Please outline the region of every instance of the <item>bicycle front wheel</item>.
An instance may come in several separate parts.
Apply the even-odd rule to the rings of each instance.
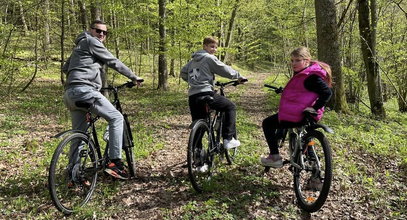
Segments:
[[[208,125],[205,120],[198,120],[194,125],[191,131],[189,139],[187,155],[188,171],[189,178],[194,189],[198,192],[202,192],[208,185],[211,178],[211,168],[212,164],[211,162],[210,149],[212,149],[212,143],[210,131]]]
[[[229,165],[231,165],[234,161],[238,152],[238,147],[237,147],[230,149],[225,149],[222,145],[222,150],[224,150],[225,157]],[[225,119],[225,114],[226,113],[222,112],[220,117],[217,119],[220,120],[222,122],[218,128],[217,132],[216,130],[215,133],[220,137],[221,137],[223,127],[224,117]],[[234,137],[237,141],[237,134],[235,134]],[[220,140],[220,138],[219,138],[216,140]]]
[[[97,177],[97,156],[93,142],[84,133],[73,133],[62,140],[55,151],[53,155],[49,171],[48,182],[48,186],[52,201],[57,208],[62,212],[66,214],[71,214],[76,209],[87,203],[95,189]]]
[[[130,177],[135,177],[136,175],[136,162],[133,150],[134,148],[134,144],[132,135],[129,123],[127,119],[127,116],[125,115],[124,131],[123,150],[125,151],[127,166],[128,164],[128,169]]]
[[[294,188],[298,203],[299,206],[304,210],[308,212],[316,212],[322,207],[326,200],[329,192],[332,180],[332,159],[330,146],[325,136],[321,132],[313,130],[307,133],[303,138],[304,143],[296,160],[298,164],[303,164],[303,169],[294,168]]]

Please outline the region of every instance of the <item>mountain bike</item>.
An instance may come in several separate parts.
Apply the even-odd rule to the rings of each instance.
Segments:
[[[207,115],[205,119],[196,120],[190,125],[191,130],[188,145],[187,157],[188,175],[194,189],[198,192],[203,192],[204,188],[208,186],[212,177],[216,174],[216,166],[223,160],[224,156],[229,164],[232,164],[236,156],[238,151],[237,147],[227,150],[223,147],[223,143],[221,141],[222,131],[225,115],[224,113],[210,108],[210,104],[213,100],[213,96],[208,95],[200,97],[199,101],[205,103],[205,108]],[[219,87],[219,93],[221,96],[225,96],[224,89],[228,86],[236,86],[240,84],[240,82],[236,80],[235,80],[224,83],[216,82],[215,86]]]
[[[316,122],[313,117],[316,113],[304,112],[305,117],[303,125],[299,127],[279,130],[282,134],[279,143],[279,147],[283,146],[285,139],[288,134],[289,155],[289,159],[284,161],[283,164],[289,164],[289,170],[293,173],[293,177],[294,182],[293,186],[298,204],[302,209],[308,212],[316,212],[323,206],[329,193],[332,180],[332,155],[330,146],[328,140],[322,132],[317,130],[321,128],[324,132],[333,133],[333,130],[327,126]],[[263,86],[280,93],[282,89],[267,84]],[[264,172],[268,172],[271,168],[266,166]]]
[[[97,175],[99,171],[104,169],[109,161],[108,154],[108,128],[102,138],[106,141],[106,146],[102,156],[101,148],[95,124],[100,118],[100,116],[91,114],[90,108],[93,103],[83,102],[79,102],[74,103],[79,107],[87,109],[86,118],[87,126],[86,131],[74,130],[68,130],[60,133],[54,136],[56,138],[63,138],[57,147],[53,155],[49,169],[48,184],[49,191],[54,205],[62,212],[66,214],[71,214],[76,209],[86,204],[90,199],[95,189],[97,180]],[[101,90],[112,92],[114,98],[112,102],[116,109],[121,112],[124,117],[123,144],[122,148],[125,153],[125,158],[130,178],[135,177],[136,162],[133,151],[134,143],[129,121],[126,114],[122,110],[118,94],[121,89],[126,88],[130,88],[136,85],[132,82],[128,82],[116,87],[110,86]]]

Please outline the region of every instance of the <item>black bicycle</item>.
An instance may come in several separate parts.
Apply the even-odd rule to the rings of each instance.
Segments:
[[[328,141],[324,134],[316,129],[322,128],[326,132],[333,133],[333,130],[322,124],[317,123],[313,117],[316,113],[304,112],[305,116],[304,122],[302,126],[296,128],[284,129],[280,130],[281,134],[280,145],[279,147],[282,147],[288,134],[289,144],[289,159],[284,161],[283,164],[290,164],[289,170],[293,173],[294,181],[294,189],[298,204],[302,209],[308,212],[316,212],[323,206],[328,196],[332,180],[332,158],[331,149]],[[283,89],[265,84],[265,87],[272,89],[278,93]],[[265,167],[265,172],[269,171],[271,167]]]
[[[96,185],[98,171],[103,170],[109,161],[108,154],[108,133],[105,133],[104,137],[106,144],[103,156],[101,152],[101,147],[96,129],[95,123],[100,119],[100,116],[94,115],[90,112],[91,103],[81,102],[77,102],[76,105],[87,109],[86,118],[87,124],[87,128],[85,132],[78,130],[68,130],[60,133],[55,136],[57,138],[64,137],[54,152],[50,166],[48,180],[48,185],[51,198],[55,206],[62,212],[66,214],[70,214],[78,208],[86,204],[90,199],[95,189]],[[126,88],[130,88],[136,85],[132,82],[128,82],[116,87],[111,86],[101,89],[113,93],[114,98],[112,104],[124,115],[124,122],[123,149],[125,153],[125,158],[130,178],[135,177],[136,163],[133,151],[134,144],[131,130],[127,115],[123,113],[118,94],[119,90]]]
[[[224,118],[224,113],[211,109],[209,105],[213,100],[212,96],[208,95],[206,96],[202,96],[199,101],[205,102],[205,108],[208,116],[204,119],[200,119],[193,122],[190,127],[191,129],[188,145],[187,157],[188,171],[189,178],[193,187],[197,192],[201,192],[210,185],[210,180],[216,173],[216,166],[223,160],[224,156],[229,164],[232,164],[238,152],[238,147],[226,150],[223,145],[221,136]],[[215,86],[219,87],[219,93],[221,96],[225,96],[224,89],[228,86],[236,86],[240,84],[240,82],[236,80],[235,80],[224,83],[216,82]]]

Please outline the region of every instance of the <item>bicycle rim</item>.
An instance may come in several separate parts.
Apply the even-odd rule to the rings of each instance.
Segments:
[[[203,120],[198,120],[195,124],[191,131],[188,146],[187,158],[188,168],[188,172],[189,178],[193,187],[197,192],[201,192],[208,187],[211,177],[211,170],[212,166],[211,159],[209,155],[209,149],[212,149],[211,137],[207,123]]]
[[[298,203],[299,206],[304,210],[308,212],[313,212],[317,211],[322,207],[326,200],[329,192],[332,179],[332,162],[331,151],[327,140],[321,132],[317,131],[308,132],[303,139],[304,143],[301,154],[297,158],[297,162],[303,164],[305,168],[301,170],[297,169],[294,169],[294,188]]]
[[[97,155],[92,141],[90,141],[86,135],[81,133],[74,133],[61,141],[53,155],[49,171],[48,184],[51,198],[55,206],[62,212],[66,214],[70,214],[80,207],[87,203],[90,199],[96,185],[97,175]],[[70,162],[70,155],[72,155],[72,158]],[[70,152],[71,145],[73,150]]]
[[[231,165],[233,163],[238,152],[238,147],[231,149],[224,149],[223,145],[223,143],[221,147],[223,151],[224,150],[225,157],[229,165]],[[217,129],[220,129],[215,133],[220,137],[221,133],[222,133],[224,117],[225,113],[222,113],[220,121],[221,119],[222,121],[221,126]],[[236,135],[234,137],[237,141],[237,135]],[[220,138],[219,139],[216,140],[220,140]]]

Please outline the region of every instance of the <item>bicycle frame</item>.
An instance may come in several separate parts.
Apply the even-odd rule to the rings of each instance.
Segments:
[[[212,156],[213,152],[218,153],[220,153],[223,149],[220,144],[222,128],[223,126],[223,121],[222,112],[210,108],[208,101],[207,100],[205,106],[207,114],[207,118],[206,119],[209,126],[211,136],[212,146],[215,146],[209,152]],[[224,83],[216,82],[216,84],[215,85],[219,87],[219,94],[222,96],[226,97],[224,90],[227,86],[237,86],[239,83],[236,81],[231,81]],[[215,136],[215,132],[216,130],[217,134]]]

